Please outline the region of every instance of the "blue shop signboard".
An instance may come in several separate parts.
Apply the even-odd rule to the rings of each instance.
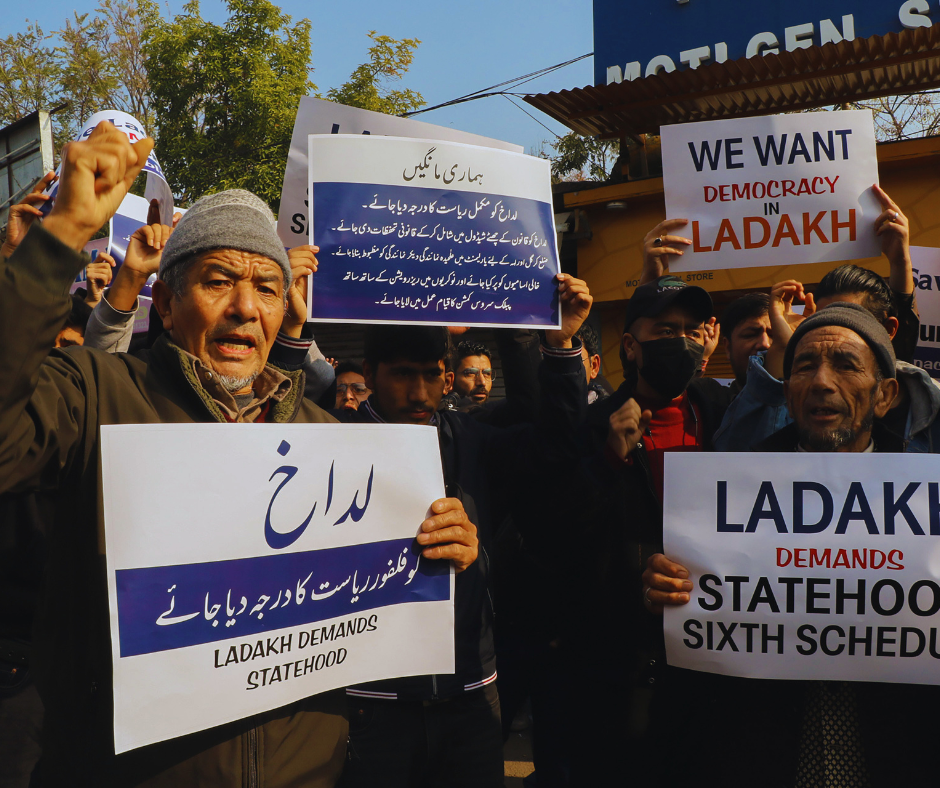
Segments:
[[[900,31],[906,28],[927,27],[940,20],[940,0],[790,0],[781,3],[758,0],[650,0],[640,3],[625,0],[594,0],[595,84],[601,85],[728,60],[786,51]]]

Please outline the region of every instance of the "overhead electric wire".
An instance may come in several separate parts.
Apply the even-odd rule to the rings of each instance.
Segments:
[[[559,135],[543,123],[537,118],[515,102],[508,93],[501,94],[512,104],[548,131],[555,137],[560,139],[560,135]]]
[[[564,62],[507,80],[448,101],[429,107],[402,114],[400,117],[410,117],[437,109],[491,96],[511,94],[510,91],[499,91],[498,88],[509,86],[516,87],[559,69],[593,56],[593,52],[591,52]]]

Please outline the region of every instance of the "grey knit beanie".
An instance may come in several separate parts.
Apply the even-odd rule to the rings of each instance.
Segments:
[[[164,248],[157,277],[166,282],[166,273],[176,266],[204,252],[216,249],[233,249],[262,255],[277,263],[284,273],[285,292],[292,282],[290,262],[283,245],[276,232],[274,216],[268,206],[257,196],[246,190],[233,189],[202,197],[184,214]]]
[[[789,380],[796,346],[804,335],[815,329],[828,326],[845,327],[858,334],[871,349],[884,376],[888,378],[896,378],[896,359],[890,338],[882,324],[866,309],[860,305],[848,302],[836,302],[825,307],[802,322],[793,333],[786,347],[784,358],[784,378]]]

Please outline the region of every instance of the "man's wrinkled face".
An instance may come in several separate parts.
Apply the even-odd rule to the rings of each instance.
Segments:
[[[363,376],[355,372],[349,371],[336,376],[336,399],[335,408],[353,411],[358,409],[360,403],[366,400],[370,393]]]
[[[587,384],[590,384],[591,380],[596,379],[600,373],[601,355],[590,355],[586,346],[582,344],[581,352],[581,356],[585,371]]]
[[[727,354],[733,371],[737,380],[743,384],[746,380],[746,376],[749,357],[759,352],[768,350],[771,346],[770,321],[767,314],[742,321],[735,327],[730,336],[723,337]]]
[[[372,392],[370,402],[384,419],[390,423],[411,424],[428,424],[436,411],[444,394],[445,376],[445,364],[443,359],[435,362],[417,362],[399,359],[388,362],[380,362],[374,371],[368,363],[364,363],[365,383]]]
[[[788,408],[799,432],[801,447],[811,451],[864,451],[869,445],[873,420],[884,416],[897,393],[897,381],[893,379],[879,380],[877,363],[874,354],[862,338],[846,327],[830,326],[814,329],[801,338],[795,350],[790,377],[784,384]]]
[[[493,374],[491,361],[488,357],[479,355],[465,357],[458,362],[454,380],[454,388],[462,397],[468,397],[478,404],[484,403],[487,399],[492,388],[493,380]]]
[[[160,280],[154,284],[154,298],[164,326],[176,344],[199,359],[206,366],[221,377],[230,391],[240,393],[249,391],[253,380],[263,369],[283,318],[285,309],[283,272],[277,263],[261,255],[229,249],[219,249],[202,254],[188,270],[182,297],[176,298]]]

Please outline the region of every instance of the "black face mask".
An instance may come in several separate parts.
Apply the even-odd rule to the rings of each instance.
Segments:
[[[674,399],[682,394],[701,366],[704,354],[704,346],[686,337],[676,337],[639,342],[642,351],[643,365],[639,372],[644,379],[657,393],[668,399]]]

